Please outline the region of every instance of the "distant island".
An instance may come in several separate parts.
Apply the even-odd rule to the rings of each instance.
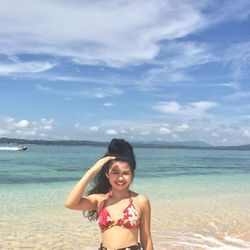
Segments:
[[[133,147],[144,148],[176,148],[199,149],[208,149],[229,150],[250,150],[250,144],[237,146],[212,146],[204,142],[200,141],[189,141],[171,142],[155,141],[152,141],[148,142],[132,142]],[[103,147],[108,145],[109,142],[94,141],[86,140],[33,140],[13,138],[8,138],[2,137],[4,138],[0,138],[0,144],[24,144],[47,145],[52,145],[85,146],[99,146]]]

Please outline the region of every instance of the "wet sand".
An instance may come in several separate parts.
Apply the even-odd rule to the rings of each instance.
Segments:
[[[227,250],[236,249],[250,249],[250,194],[225,194],[223,195],[212,195],[205,197],[188,197],[165,199],[151,197],[152,215],[152,232],[155,248],[156,250],[171,249],[223,249]],[[90,222],[82,216],[82,212],[70,210],[64,207],[63,203],[68,189],[61,189],[61,187],[57,190],[48,188],[44,189],[10,190],[6,189],[5,192],[1,192],[1,218],[0,223],[1,229],[0,238],[1,236],[0,249],[56,249],[74,250],[87,249],[96,249],[100,242],[99,230],[95,222]]]

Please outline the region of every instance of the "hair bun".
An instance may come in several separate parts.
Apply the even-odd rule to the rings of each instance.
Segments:
[[[112,139],[108,147],[108,150],[109,154],[114,155],[126,155],[128,153],[133,153],[133,150],[131,145],[123,139],[119,139],[115,138],[113,139]]]

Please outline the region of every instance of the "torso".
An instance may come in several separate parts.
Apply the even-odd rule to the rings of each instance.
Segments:
[[[110,248],[119,248],[130,245],[135,245],[138,241],[139,223],[142,211],[138,197],[141,196],[136,193],[131,192],[131,197],[122,200],[118,202],[114,201],[112,198],[108,198],[108,194],[102,194],[98,195],[98,213],[102,212],[104,216],[109,215],[112,221],[106,225],[106,228],[101,229],[102,235],[102,242],[105,247]],[[125,218],[129,218],[132,222],[132,224],[126,220],[121,220],[123,211],[125,214]],[[131,213],[135,213],[135,215],[131,217]],[[135,218],[134,222],[133,222],[133,217]],[[132,204],[131,202],[130,198],[132,200]]]

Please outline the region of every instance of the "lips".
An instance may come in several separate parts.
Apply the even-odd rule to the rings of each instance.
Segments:
[[[124,182],[116,182],[116,185],[121,186],[122,186],[126,183]]]

